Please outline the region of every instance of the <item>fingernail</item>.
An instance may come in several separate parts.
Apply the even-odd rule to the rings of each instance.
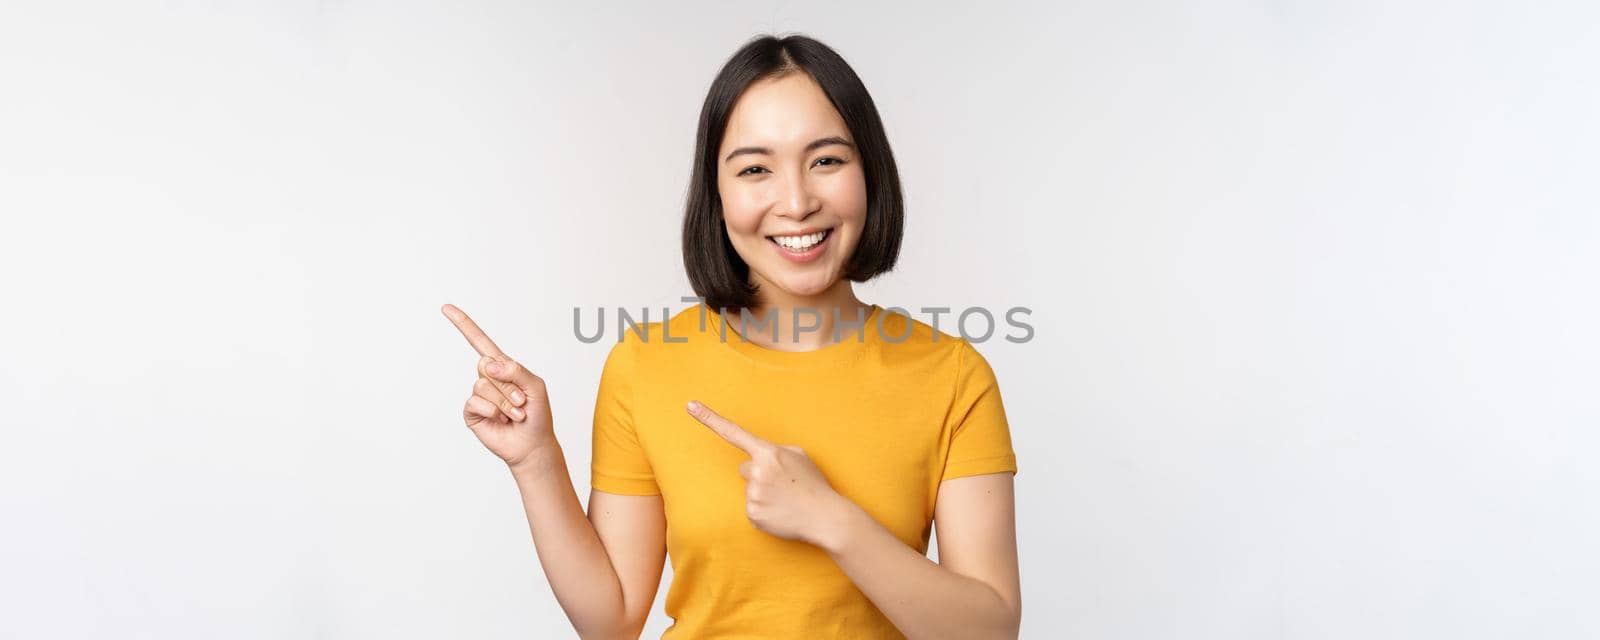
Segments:
[[[514,418],[519,421],[523,420],[525,417],[525,413],[521,410],[517,408],[512,408],[511,412]]]
[[[492,375],[498,375],[501,371],[501,365],[497,362],[492,362],[486,365],[486,371]]]
[[[687,410],[691,413],[696,413],[704,407],[699,402],[691,400],[687,404]]]
[[[523,395],[520,391],[513,391],[510,398],[515,403],[519,404],[523,403],[525,399]]]

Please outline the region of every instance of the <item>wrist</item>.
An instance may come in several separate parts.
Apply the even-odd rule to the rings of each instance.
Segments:
[[[519,480],[537,477],[546,473],[554,466],[557,461],[564,461],[562,455],[559,444],[552,439],[549,443],[536,446],[521,458],[515,461],[505,461],[510,472]]]
[[[846,551],[862,517],[866,517],[866,512],[858,505],[841,495],[836,495],[836,499],[830,502],[829,506],[818,520],[818,528],[815,534],[813,544],[832,555],[836,556]]]

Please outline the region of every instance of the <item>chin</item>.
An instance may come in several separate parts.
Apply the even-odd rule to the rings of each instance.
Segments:
[[[784,278],[769,280],[776,286],[791,296],[814,296],[824,294],[833,284],[832,279],[820,279],[813,277],[801,277],[799,278]]]

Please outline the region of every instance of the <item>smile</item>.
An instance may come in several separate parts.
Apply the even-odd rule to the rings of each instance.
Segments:
[[[828,240],[831,236],[832,228],[804,234],[779,236],[768,236],[769,240],[781,255],[795,262],[807,262],[819,256],[824,250]]]

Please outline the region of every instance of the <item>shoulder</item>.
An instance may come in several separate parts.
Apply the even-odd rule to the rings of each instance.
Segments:
[[[630,361],[648,358],[670,345],[675,347],[690,342],[699,342],[703,334],[714,330],[711,325],[712,319],[702,312],[702,307],[696,305],[679,310],[666,317],[654,315],[619,314],[613,326],[604,328],[608,331],[614,331],[615,342],[612,346],[609,358],[624,358]],[[664,308],[655,310],[665,314],[668,310]],[[672,355],[683,355],[679,352]]]
[[[969,366],[974,361],[981,360],[982,356],[969,341],[910,315],[899,308],[887,307],[878,315],[877,326],[866,327],[867,331],[877,331],[879,340],[890,353],[918,359],[929,358],[946,361],[953,367]]]
[[[988,359],[973,342],[946,329],[950,327],[944,323],[945,317],[936,318],[937,326],[887,308],[881,315],[882,328],[879,339],[882,343],[886,360],[897,366],[904,366],[930,376],[929,380],[943,380],[957,394],[998,387],[998,379]]]

